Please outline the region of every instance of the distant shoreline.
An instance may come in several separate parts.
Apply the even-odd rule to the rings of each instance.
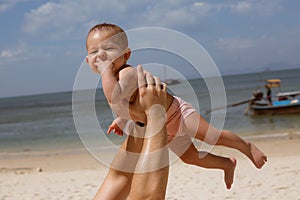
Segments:
[[[21,94],[12,96],[0,96],[0,101],[3,100],[13,98],[24,98],[30,97],[47,95],[51,94],[55,95],[64,94],[72,94],[72,88],[69,90],[53,91],[45,93],[41,93],[25,94]],[[268,73],[268,72],[270,73],[283,71],[298,70],[299,70],[299,66],[298,68],[294,67],[296,68],[279,69],[269,70],[266,71],[266,69],[258,71],[236,73],[233,72],[229,73],[222,73],[221,76],[223,77],[232,76],[247,75],[251,74]],[[196,80],[200,78],[198,78],[190,78],[187,80]],[[102,88],[98,87],[97,90],[102,90]],[[81,90],[83,91],[87,91],[91,89],[84,89],[86,90]],[[208,77],[211,78],[215,78],[213,77]]]

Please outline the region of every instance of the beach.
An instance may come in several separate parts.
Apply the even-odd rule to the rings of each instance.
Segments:
[[[213,170],[205,169],[185,164],[178,160],[170,165],[170,171],[166,199],[171,200],[194,199],[280,199],[299,200],[300,196],[300,132],[275,133],[264,136],[246,137],[245,139],[252,142],[258,147],[262,149],[268,156],[268,161],[262,169],[256,169],[252,163],[241,153],[222,147],[214,147],[213,152],[219,155],[228,156],[237,158],[237,165],[234,183],[231,190],[226,190],[223,178],[223,172],[219,170]],[[92,199],[99,186],[103,181],[108,171],[108,167],[102,164],[87,152],[83,150],[75,153],[61,154],[40,154],[24,153],[1,157],[0,162],[0,200],[14,200],[18,199],[27,200],[38,200],[42,199],[49,200],[55,199],[64,200],[85,200]]]
[[[78,115],[83,117],[82,121],[84,128],[81,133],[75,126],[72,99],[72,92],[53,93],[30,96],[0,98],[0,200],[42,200],[92,199],[108,172],[108,167],[97,160],[85,149],[83,143],[91,148],[96,147],[101,159],[113,158],[114,153],[110,150],[113,143],[117,148],[125,138],[111,134],[106,136],[106,130],[114,118],[102,90],[98,89],[96,93],[95,106],[92,110],[97,113],[92,112],[84,106],[93,104],[83,102],[84,108]],[[179,160],[171,163],[166,199],[173,200],[214,199],[273,199],[295,199],[300,200],[300,138],[300,115],[286,115],[262,116],[244,115],[247,104],[236,107],[227,108],[225,123],[223,129],[227,129],[252,142],[266,153],[268,157],[268,161],[262,169],[256,169],[252,163],[241,153],[220,147],[214,147],[213,152],[219,155],[238,158],[234,183],[231,190],[226,189],[223,179],[223,172],[219,170],[209,170],[185,164]],[[300,69],[248,74],[224,76],[223,80],[225,84],[228,104],[239,102],[250,97],[253,91],[261,84],[260,80],[274,77],[282,79],[284,91],[299,90],[300,78]],[[204,113],[210,108],[210,97],[203,79],[190,80],[193,91],[188,90],[186,84],[178,84],[170,86],[171,91],[199,108],[200,114],[210,122],[211,115]],[[100,123],[95,127],[91,126],[92,119]],[[83,96],[89,96],[90,90],[84,91]],[[194,92],[198,98],[192,96]]]

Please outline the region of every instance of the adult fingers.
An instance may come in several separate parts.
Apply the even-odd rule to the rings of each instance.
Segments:
[[[147,72],[149,73],[146,73],[146,82],[147,86],[154,86],[155,85],[155,81],[154,78],[151,73]]]
[[[154,78],[156,89],[157,91],[161,91],[162,90],[161,83],[160,79],[158,77],[154,76],[153,78]]]
[[[153,76],[150,72],[147,72],[146,75],[146,82],[147,86],[146,86],[149,93],[150,91],[153,96],[157,96],[159,91],[156,90],[155,85],[155,80]]]
[[[138,81],[138,88],[146,87],[146,82],[142,66],[140,65],[137,66]]]
[[[163,82],[161,82],[161,87],[162,91],[166,93],[167,91],[167,84]]]

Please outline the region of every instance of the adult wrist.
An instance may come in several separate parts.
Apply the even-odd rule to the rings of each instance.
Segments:
[[[146,116],[154,119],[158,119],[165,118],[166,110],[162,105],[158,104],[153,104],[150,108],[146,109],[145,110],[145,114],[148,115]]]
[[[147,122],[147,129],[149,130],[148,133],[151,134],[147,136],[153,136],[160,132],[165,126],[166,124],[166,111],[164,107],[162,105],[158,104],[155,104],[151,106],[151,108],[146,110]]]

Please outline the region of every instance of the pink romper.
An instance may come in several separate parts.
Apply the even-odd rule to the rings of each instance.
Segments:
[[[185,119],[191,114],[195,112],[196,112],[195,108],[189,103],[176,96],[173,96],[174,98],[172,103],[168,109],[167,112],[167,120],[166,125],[168,137],[168,145],[171,150],[179,156],[183,154],[186,150],[192,143],[191,136],[185,133],[184,132],[183,128],[184,124],[184,119]]]

